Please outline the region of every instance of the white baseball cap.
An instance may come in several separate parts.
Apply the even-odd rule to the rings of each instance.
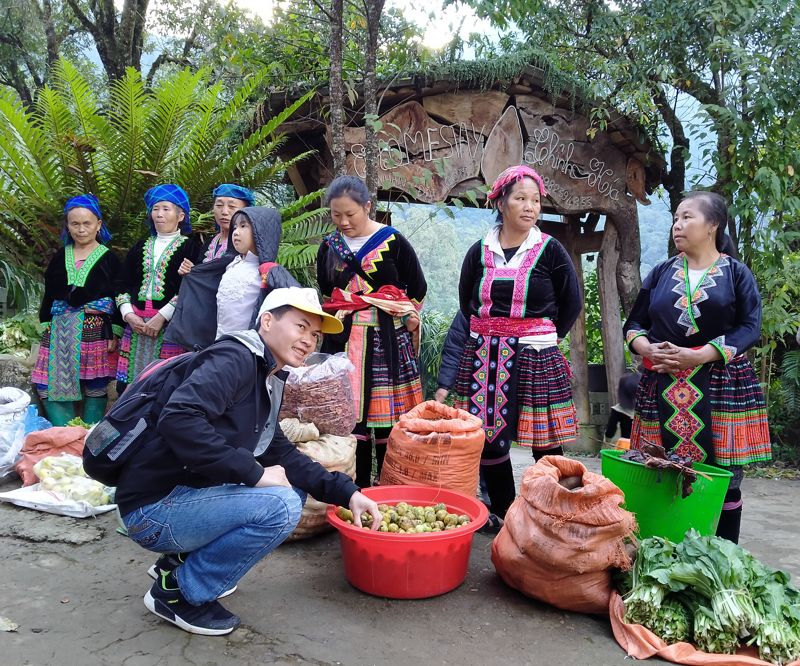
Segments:
[[[316,291],[312,288],[289,287],[285,288],[277,288],[268,293],[259,309],[258,316],[259,323],[263,313],[285,306],[290,306],[307,313],[322,317],[321,329],[323,333],[332,334],[342,333],[343,329],[343,323],[335,317],[323,311]]]

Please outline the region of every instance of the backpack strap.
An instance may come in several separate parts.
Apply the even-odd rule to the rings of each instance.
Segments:
[[[267,284],[268,275],[272,268],[273,268],[279,265],[274,262],[264,262],[259,265],[259,272],[261,276],[261,287],[262,289],[266,288]]]

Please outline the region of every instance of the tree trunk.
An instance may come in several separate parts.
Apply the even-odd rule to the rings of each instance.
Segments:
[[[607,217],[616,228],[619,241],[619,258],[617,266],[617,286],[620,302],[625,315],[630,313],[641,286],[640,264],[641,257],[640,236],[638,224],[638,216],[635,207],[632,203],[629,209],[620,211]]]
[[[344,130],[344,95],[342,74],[343,58],[343,0],[331,0],[330,18],[331,28],[330,61],[330,90],[329,97],[330,101],[331,133],[331,148],[333,163],[333,177],[344,175],[346,166]]]
[[[690,152],[690,140],[686,135],[682,124],[668,100],[661,84],[657,82],[653,91],[653,97],[661,116],[669,130],[672,140],[672,148],[670,152],[670,168],[662,177],[662,183],[667,191],[669,197],[671,214],[674,215],[686,189],[686,160]],[[668,238],[667,256],[675,255],[676,250],[671,233]]]
[[[690,141],[686,135],[682,124],[666,96],[660,84],[656,84],[653,91],[653,97],[661,116],[670,132],[673,144],[670,154],[670,169],[662,178],[662,182],[669,195],[671,212],[674,215],[686,189],[686,159],[690,151]]]
[[[380,20],[385,0],[365,0],[364,5],[367,24],[367,43],[364,86],[365,108],[365,180],[374,206],[377,207],[378,176],[378,144],[375,123],[378,119],[379,112],[377,95],[376,72],[377,49],[380,30]]]
[[[149,0],[125,0],[118,23],[114,0],[99,0],[91,4],[93,11],[91,17],[85,13],[76,0],[66,0],[81,25],[91,34],[108,79],[113,81],[123,77],[128,66],[140,71],[146,16]]]
[[[52,5],[51,0],[43,0],[40,7],[38,2],[34,2],[35,8],[39,16],[42,23],[46,38],[47,52],[47,70],[49,71],[55,65],[59,58],[60,45],[58,36],[56,34],[52,11]]]

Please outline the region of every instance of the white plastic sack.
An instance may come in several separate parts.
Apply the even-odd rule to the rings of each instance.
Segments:
[[[57,493],[41,489],[38,483],[0,494],[0,501],[6,501],[21,507],[33,509],[44,512],[79,518],[84,518],[104,513],[115,509],[117,504],[110,504],[98,506],[93,506],[86,502],[67,499]]]
[[[2,387],[0,391],[0,479],[12,472],[24,442],[25,434],[25,418],[30,401],[30,397],[26,392],[14,387]]]

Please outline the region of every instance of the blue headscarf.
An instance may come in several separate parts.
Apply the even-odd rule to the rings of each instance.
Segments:
[[[99,201],[95,195],[87,193],[70,198],[65,204],[64,209],[64,228],[61,234],[61,238],[65,245],[73,244],[74,241],[68,231],[67,224],[67,215],[69,211],[75,208],[85,208],[94,214],[102,223],[96,239],[102,244],[108,243],[112,236],[102,220],[102,214],[100,208]]]
[[[185,235],[190,235],[192,231],[190,216],[190,204],[188,195],[184,189],[175,184],[161,184],[153,187],[145,193],[144,198],[147,208],[148,218],[148,222],[150,226],[151,235],[156,235],[156,230],[152,220],[151,213],[153,207],[158,203],[164,201],[172,203],[179,207],[186,214],[179,227],[181,232]]]
[[[221,197],[229,197],[239,199],[245,202],[249,208],[255,205],[255,195],[253,191],[240,185],[224,183],[219,185],[213,190],[212,195],[214,198]]]

